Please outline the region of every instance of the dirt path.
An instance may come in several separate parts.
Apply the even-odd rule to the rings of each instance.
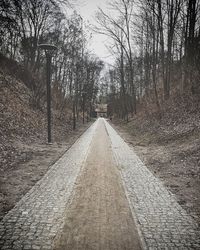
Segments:
[[[107,250],[122,250],[129,249],[134,250],[141,249],[139,239],[129,206],[128,202],[126,198],[119,174],[112,156],[111,144],[102,120],[98,124],[94,138],[91,145],[91,149],[81,174],[77,181],[77,185],[75,189],[75,193],[72,202],[66,211],[66,215],[64,228],[60,238],[56,240],[55,249],[57,250],[61,249],[92,250],[98,249]]]

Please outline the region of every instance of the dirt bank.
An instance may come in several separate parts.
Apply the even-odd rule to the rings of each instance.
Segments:
[[[200,223],[200,198],[199,194],[200,190],[200,131],[198,126],[199,122],[198,117],[194,120],[187,118],[189,119],[182,123],[170,123],[169,120],[159,122],[158,120],[153,121],[149,121],[142,119],[138,121],[134,118],[128,123],[117,120],[114,121],[114,126],[125,140],[131,146],[146,165],[156,176],[160,178],[168,189],[175,194],[178,202],[184,208]]]
[[[72,131],[63,137],[63,140],[59,142],[55,142],[51,145],[46,144],[40,140],[38,143],[34,142],[27,143],[20,140],[14,140],[7,145],[15,149],[13,152],[13,156],[10,160],[5,158],[6,161],[4,165],[1,160],[0,171],[0,219],[21,199],[24,194],[28,192],[35,183],[40,180],[54,162],[65,152],[90,125],[92,123],[88,123],[84,125],[79,124],[77,131]],[[9,154],[11,152],[5,151]]]

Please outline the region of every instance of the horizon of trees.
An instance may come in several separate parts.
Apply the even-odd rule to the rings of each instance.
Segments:
[[[114,55],[116,59],[114,65],[110,68],[105,76],[107,84],[109,89],[108,100],[111,112],[128,121],[129,114],[137,114],[139,104],[144,104],[147,111],[153,102],[160,116],[162,115],[162,106],[171,98],[175,95],[195,95],[200,95],[200,0],[146,0],[142,1],[134,0],[113,0],[108,3],[106,12],[100,8],[96,14],[96,20],[97,24],[93,29],[98,33],[108,36],[112,41],[108,46],[110,53]]]
[[[52,91],[54,108],[60,111],[60,117],[62,117],[67,106],[71,108],[74,122],[74,128],[81,112],[83,113],[83,123],[85,112],[90,115],[99,94],[105,95],[113,113],[128,121],[130,115],[136,114],[141,106],[145,106],[146,110],[153,105],[161,117],[163,105],[171,98],[176,95],[200,95],[200,0],[113,0],[109,2],[106,11],[100,8],[96,14],[97,25],[92,29],[96,32],[108,36],[111,43],[107,45],[109,51],[115,58],[115,63],[102,77],[101,72],[104,66],[103,62],[89,51],[90,29],[85,25],[81,16],[74,11],[72,15],[66,17],[62,10],[64,5],[70,5],[71,1],[53,0],[1,0],[0,5],[0,32],[1,36],[0,43],[0,53],[9,58],[18,62],[30,71],[31,79],[27,84],[32,91],[30,102],[34,107],[42,109],[45,105],[45,69],[46,61],[44,53],[39,49],[38,44],[49,43],[56,45],[58,49],[53,56],[52,65]]]

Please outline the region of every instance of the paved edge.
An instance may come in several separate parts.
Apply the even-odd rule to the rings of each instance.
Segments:
[[[112,146],[116,161],[123,180],[124,186],[129,203],[138,224],[137,224],[143,237],[144,249],[200,249],[200,233],[198,225],[192,217],[186,213],[186,211],[177,203],[175,195],[166,189],[161,181],[153,175],[151,171],[147,168],[135,153],[133,149],[129,146],[111,125],[105,121],[106,126],[112,142]]]
[[[92,127],[93,125],[96,121],[96,120],[92,122],[91,123],[91,124],[81,131],[81,132],[75,139],[72,143],[66,146],[66,150],[65,148],[57,158],[56,156],[56,159],[52,161],[47,170],[41,178],[35,182],[35,184],[25,193],[24,194],[14,205],[10,210],[8,210],[2,218],[1,220],[0,218],[0,224],[1,222],[4,218],[11,210],[15,208],[21,200],[22,199],[23,199],[25,195],[26,197],[26,194],[30,192],[33,187],[34,189],[34,186],[38,184],[41,180],[51,168],[51,167],[59,161],[71,148],[80,138],[88,129],[90,129],[91,125]]]
[[[73,194],[74,185],[80,173],[81,169],[88,154],[94,133],[96,129],[97,121],[96,121],[87,128],[55,163],[51,165],[45,175],[26,193],[4,217],[0,222],[0,249],[52,249],[54,239],[61,229],[63,225],[61,217]],[[58,204],[62,199],[61,211],[57,211],[60,209],[54,204]],[[57,193],[52,193],[55,189]],[[70,178],[65,179],[66,175]],[[62,178],[61,183],[59,178]],[[48,235],[48,227],[49,228],[49,234]]]
[[[147,250],[148,248],[143,235],[140,224],[137,217],[136,212],[134,208],[131,204],[127,190],[125,182],[121,172],[118,166],[117,160],[114,151],[113,153],[113,157],[116,163],[116,165],[120,175],[122,183],[122,186],[124,190],[125,195],[129,205],[132,215],[133,219],[135,223],[138,234],[140,238],[139,241],[140,239],[142,249]],[[110,137],[109,134],[107,126],[105,121],[104,120],[104,125],[107,133],[110,139],[112,147],[113,148],[112,142]],[[108,123],[111,127],[112,127],[110,123]]]
[[[82,174],[85,164],[86,161],[89,153],[90,152],[90,148],[93,138],[95,134],[96,133],[93,133],[91,141],[83,160],[82,161],[79,171],[78,175],[77,175],[72,188],[71,193],[66,204],[66,207],[64,211],[64,216],[66,212],[66,211],[72,202],[74,197],[74,195],[76,191],[74,187],[76,184],[78,177]],[[64,152],[60,158],[68,152],[74,144],[78,142],[82,135],[93,126],[97,126],[96,125],[95,123],[98,121],[96,119],[95,122],[94,122],[80,134],[73,144],[69,146],[69,148]],[[65,220],[63,220],[62,224],[57,233],[53,241],[52,248],[53,250],[55,246],[55,243],[60,236],[60,235],[63,230],[64,224],[65,224]]]

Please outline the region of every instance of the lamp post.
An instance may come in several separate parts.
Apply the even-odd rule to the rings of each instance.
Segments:
[[[89,105],[89,112],[90,120],[91,122],[92,112],[92,100],[90,100]]]
[[[51,83],[50,85],[51,79],[51,61],[53,54],[53,53],[57,48],[56,46],[48,44],[39,44],[38,47],[45,51],[46,59],[46,80],[47,98],[47,129],[48,139],[48,143],[50,143],[52,142],[51,135]]]
[[[77,129],[76,128],[76,100],[75,102],[76,97],[74,95],[73,97],[73,130]]]
[[[83,125],[85,122],[85,97],[87,93],[86,91],[82,91],[83,105]]]

